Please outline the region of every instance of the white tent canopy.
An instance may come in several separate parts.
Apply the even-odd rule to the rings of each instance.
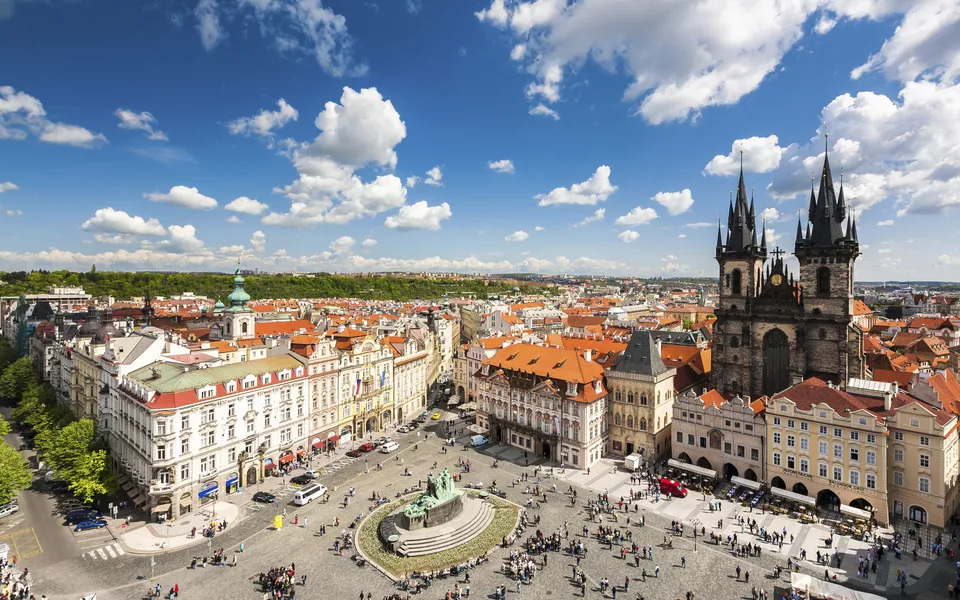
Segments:
[[[781,498],[809,506],[816,506],[816,499],[812,497],[799,494],[780,488],[773,487],[769,490],[773,495]]]
[[[840,505],[840,510],[841,514],[843,514],[854,517],[860,519],[868,520],[872,518],[872,513],[866,510],[860,509],[847,505]]]
[[[745,487],[759,492],[760,487],[760,483],[758,482],[734,476],[735,477],[731,477],[731,483],[736,485]]]
[[[701,467],[696,465],[685,463],[675,459],[668,459],[668,466],[686,471],[698,475],[712,479],[717,478],[717,471]]]
[[[791,578],[792,587],[796,590],[805,594],[808,599],[841,600],[884,600],[883,596],[858,591],[830,582],[804,574],[792,573]]]

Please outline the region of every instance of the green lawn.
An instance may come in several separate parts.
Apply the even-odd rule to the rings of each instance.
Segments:
[[[377,531],[382,520],[402,505],[413,499],[409,496],[384,505],[363,521],[357,536],[357,542],[364,555],[398,579],[411,572],[436,570],[456,565],[478,557],[500,543],[503,537],[509,535],[517,522],[520,507],[492,495],[487,498],[496,508],[493,521],[479,536],[456,548],[430,555],[407,558],[391,553],[381,542]],[[475,496],[475,491],[467,493]]]

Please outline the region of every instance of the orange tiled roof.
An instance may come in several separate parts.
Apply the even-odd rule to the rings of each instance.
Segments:
[[[863,315],[872,314],[875,312],[867,305],[861,300],[855,299],[854,302],[854,315]]]
[[[570,382],[579,384],[577,400],[591,402],[607,393],[602,383],[604,371],[603,367],[595,362],[587,361],[576,351],[529,344],[516,344],[500,350],[492,357],[483,362],[491,366],[491,379],[496,374],[493,369],[531,374],[554,381]],[[601,392],[597,393],[594,386],[597,381],[601,381]],[[561,393],[566,393],[564,388]]]

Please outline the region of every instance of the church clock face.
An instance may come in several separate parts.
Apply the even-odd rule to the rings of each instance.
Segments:
[[[770,279],[771,283],[775,286],[779,286],[783,283],[783,279],[782,275],[778,274],[774,274]]]

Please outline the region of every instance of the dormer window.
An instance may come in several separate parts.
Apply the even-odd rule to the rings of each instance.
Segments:
[[[206,386],[208,387],[201,388],[197,390],[198,396],[200,399],[204,399],[213,398],[216,394],[216,386]]]
[[[602,383],[599,379],[595,383],[595,393],[600,394],[603,392]]]
[[[577,396],[577,382],[567,382],[567,390],[566,395],[571,396]]]
[[[232,393],[236,392],[236,382],[234,381],[230,381],[223,384],[225,385],[225,389],[227,393]]]
[[[256,376],[250,375],[243,380],[243,386],[242,384],[243,389],[248,389],[252,388],[256,386]]]
[[[304,371],[303,367],[298,367],[296,370],[296,375],[297,377],[301,377],[304,375]]]
[[[272,379],[271,374],[268,373],[263,375],[261,379],[261,383],[265,385],[270,384]]]

